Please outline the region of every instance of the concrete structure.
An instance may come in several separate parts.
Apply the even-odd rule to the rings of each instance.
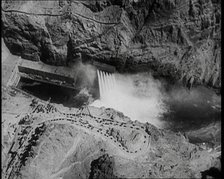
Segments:
[[[45,64],[41,62],[32,61],[28,60],[20,59],[18,64],[15,67],[8,83],[8,86],[14,86],[16,87],[21,77],[41,82],[55,85],[73,89],[79,89],[79,85],[77,83],[77,79],[79,74],[79,70],[74,70],[74,68],[61,66],[54,66]],[[92,62],[91,64],[95,66],[97,69],[111,73],[115,73],[115,67],[97,62]]]
[[[27,60],[23,60],[18,66],[18,70],[21,77],[22,77],[30,79],[37,81],[48,83],[56,85],[65,87],[70,88],[76,89],[74,82],[74,79],[77,75],[73,68],[58,66],[53,66],[45,64],[41,62],[35,62]]]
[[[114,66],[103,63],[97,62],[98,61],[93,61],[92,64],[93,65],[99,70],[110,73],[115,73],[116,72],[116,68]]]

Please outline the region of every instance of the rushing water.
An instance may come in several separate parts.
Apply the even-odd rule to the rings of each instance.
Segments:
[[[162,113],[166,111],[164,104],[162,101],[163,97],[159,89],[159,82],[152,79],[150,75],[143,76],[135,75],[108,74],[104,72],[98,71],[98,80],[100,92],[100,99],[96,100],[92,105],[98,107],[103,107],[112,108],[121,112],[125,115],[131,118],[131,120],[137,120],[141,122],[148,122],[153,124],[158,127],[162,128],[162,123],[159,119]],[[143,80],[144,81],[139,81],[139,78]]]
[[[115,75],[113,74],[108,73],[103,71],[97,70],[97,74],[99,87],[100,97],[101,99],[105,98],[105,95],[116,88],[116,84]]]
[[[166,128],[175,131],[186,132],[204,129],[213,123],[216,127],[221,120],[221,98],[213,90],[203,87],[195,87],[190,90],[180,85],[168,85],[158,80],[153,79],[150,75],[146,73],[131,75],[108,74],[104,72],[99,71],[97,72],[100,92],[100,99],[95,101],[92,105],[99,107],[107,107],[115,109],[122,112],[133,120],[137,120],[143,122],[148,122],[160,128]]]

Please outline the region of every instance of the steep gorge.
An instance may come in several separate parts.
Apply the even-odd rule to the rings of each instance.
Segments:
[[[69,0],[41,1],[3,0],[2,5],[2,37],[4,41],[2,48],[3,61],[2,108],[2,127],[3,131],[2,144],[2,178],[134,178],[197,178],[210,176],[213,169],[220,174],[221,148],[220,144],[221,138],[221,96],[203,86],[221,90],[221,9],[219,0]],[[24,88],[7,86],[8,82],[19,55],[24,59],[51,65],[50,70],[54,66],[69,66],[72,72],[81,71],[76,84],[95,82],[100,84],[100,79],[105,82],[105,78],[111,76],[98,70],[98,81],[96,70],[83,62],[98,63],[102,65],[108,64],[114,66],[121,74],[115,73],[118,90],[107,91],[103,106],[88,105],[98,98],[92,94],[94,90],[83,87],[80,93],[66,90],[34,81],[26,82],[21,79],[20,84]],[[163,122],[171,126],[166,128],[158,128],[153,121],[153,115],[158,120],[157,113],[163,113]],[[189,87],[199,85],[203,85],[189,90],[179,84],[174,85],[168,82],[180,82]],[[162,108],[163,104],[169,106],[169,110],[166,114]],[[105,85],[101,84],[97,90],[100,94],[100,86],[103,95]],[[107,83],[107,89],[111,90],[113,85]],[[123,105],[129,112],[120,110]],[[163,79],[154,79],[152,75]],[[86,80],[90,76],[92,80]]]

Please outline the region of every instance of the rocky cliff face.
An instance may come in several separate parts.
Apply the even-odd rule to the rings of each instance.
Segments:
[[[206,84],[215,87],[220,88],[221,84],[220,63],[220,35],[221,13],[219,0],[112,0],[105,0],[99,1],[95,0],[87,1],[76,0],[38,1],[14,1],[8,0],[3,2],[2,13],[3,36],[7,46],[13,54],[19,55],[26,59],[40,61],[54,65],[67,65],[80,59],[84,60],[95,60],[116,66],[119,71],[139,71],[144,70],[151,71],[156,75],[168,77],[174,80],[180,80],[190,85],[195,84]]]

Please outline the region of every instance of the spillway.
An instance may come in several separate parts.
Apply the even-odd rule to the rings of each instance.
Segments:
[[[116,87],[116,83],[115,76],[113,73],[104,72],[106,71],[97,70],[98,82],[99,84],[100,98],[102,101],[105,97],[106,93],[110,92],[112,90]]]

